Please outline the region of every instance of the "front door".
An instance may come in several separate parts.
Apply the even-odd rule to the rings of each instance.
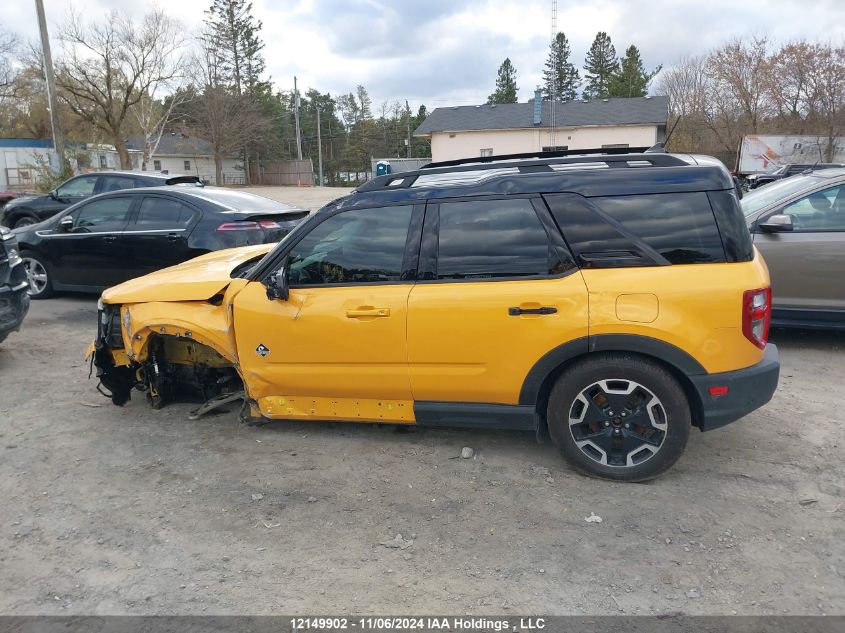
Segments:
[[[534,364],[550,350],[569,341],[588,336],[587,288],[541,198],[511,197],[502,199],[452,201],[428,206],[420,262],[420,277],[409,298],[408,347],[412,393],[415,401],[517,404],[524,380]]]
[[[346,210],[326,218],[290,247],[287,259],[290,288],[289,300],[267,299],[265,285],[256,281],[247,285],[235,298],[234,322],[241,369],[250,395],[268,417],[410,422],[413,418],[407,361],[406,320],[408,297],[413,284],[406,253],[416,252],[408,243],[412,215],[422,213],[422,207],[404,206]]]
[[[793,227],[792,232],[767,233],[755,228],[754,243],[762,254],[770,271],[775,317],[781,316],[789,318],[790,314],[778,314],[782,310],[845,310],[845,245],[845,185],[838,185],[808,195],[760,218],[758,224],[775,214],[784,214],[792,217]],[[793,318],[801,318],[793,313]]]
[[[55,279],[62,285],[95,288],[107,287],[123,281],[124,256],[122,250],[122,235],[128,221],[130,209],[137,198],[121,196],[91,200],[70,213],[73,223],[69,231],[60,232],[57,225],[49,236],[49,251],[52,255]]]

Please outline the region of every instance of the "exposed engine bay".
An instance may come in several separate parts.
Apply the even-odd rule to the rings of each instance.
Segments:
[[[238,372],[230,361],[212,348],[197,341],[187,332],[169,334],[164,327],[159,334],[150,334],[147,338],[141,356],[126,349],[121,322],[120,306],[104,304],[98,313],[98,331],[92,361],[99,382],[98,390],[111,399],[115,405],[123,406],[130,400],[133,390],[143,393],[152,408],[159,409],[171,402],[205,403],[195,413],[197,417],[219,406],[244,398],[244,387]],[[245,402],[242,412],[245,418],[249,417],[248,407]],[[128,313],[125,320],[129,322]]]

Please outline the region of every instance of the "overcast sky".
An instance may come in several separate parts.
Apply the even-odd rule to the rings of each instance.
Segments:
[[[301,89],[312,87],[334,95],[352,91],[358,83],[369,89],[375,110],[383,100],[408,99],[414,108],[424,102],[430,110],[437,106],[483,103],[494,88],[496,70],[505,57],[510,57],[517,70],[520,101],[528,99],[540,80],[551,34],[551,0],[253,0],[254,12],[263,23],[266,65],[277,89],[290,90],[296,74]],[[640,48],[647,67],[672,65],[681,55],[702,53],[734,36],[765,32],[776,41],[805,38],[842,43],[845,39],[845,1],[836,0],[558,0],[558,27],[571,40],[575,64],[582,67],[585,53],[597,31],[607,30],[620,55],[631,42]],[[38,37],[34,0],[4,1],[2,25],[25,38]],[[168,13],[182,21],[188,31],[196,31],[211,0],[179,0],[162,3]],[[74,0],[73,5],[95,20],[114,8],[141,15],[150,3],[121,0]],[[44,0],[52,39],[72,3],[68,0]],[[54,57],[61,46],[54,41]]]

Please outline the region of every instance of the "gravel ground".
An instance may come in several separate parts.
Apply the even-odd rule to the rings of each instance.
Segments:
[[[0,614],[142,614],[332,612],[644,614],[679,612],[694,614],[845,614],[845,549],[841,537],[845,521],[843,435],[838,414],[845,374],[841,336],[824,333],[775,331],[783,362],[782,384],[772,403],[741,422],[708,434],[694,433],[685,455],[671,472],[647,485],[617,484],[584,478],[571,471],[553,450],[524,433],[433,430],[400,433],[388,426],[276,422],[261,428],[240,426],[232,412],[193,422],[186,418],[191,405],[175,405],[153,412],[140,397],[119,409],[97,394],[81,356],[94,331],[95,302],[92,297],[66,296],[35,303],[23,328],[0,348]],[[476,451],[472,460],[459,457],[465,445]],[[592,513],[603,518],[601,523],[584,521]]]
[[[140,397],[119,409],[97,393],[81,355],[94,333],[95,297],[68,295],[34,304],[23,328],[0,346],[0,614],[266,614],[292,612],[543,614],[845,614],[845,544],[845,468],[840,453],[845,443],[839,414],[845,375],[841,334],[774,331],[782,356],[782,383],[772,402],[743,421],[705,435],[694,431],[685,456],[668,474],[650,484],[617,484],[584,478],[570,470],[551,446],[538,446],[531,433],[398,429],[388,426],[277,422],[258,428],[239,425],[231,412],[189,422],[190,405],[175,405],[153,412]],[[255,192],[315,209],[344,192],[338,189],[261,187]],[[471,459],[460,458],[463,446],[475,449]]]

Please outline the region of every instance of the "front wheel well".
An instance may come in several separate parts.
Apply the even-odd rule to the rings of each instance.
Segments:
[[[540,386],[535,404],[535,411],[539,419],[538,438],[548,438],[547,411],[550,394],[559,377],[570,367],[576,363],[588,358],[596,358],[615,353],[623,353],[630,356],[645,359],[659,365],[675,377],[683,390],[689,403],[692,422],[693,426],[700,427],[703,416],[703,406],[699,395],[688,376],[676,366],[658,357],[647,354],[625,350],[603,350],[599,352],[590,352],[573,357],[561,363],[546,376]]]

